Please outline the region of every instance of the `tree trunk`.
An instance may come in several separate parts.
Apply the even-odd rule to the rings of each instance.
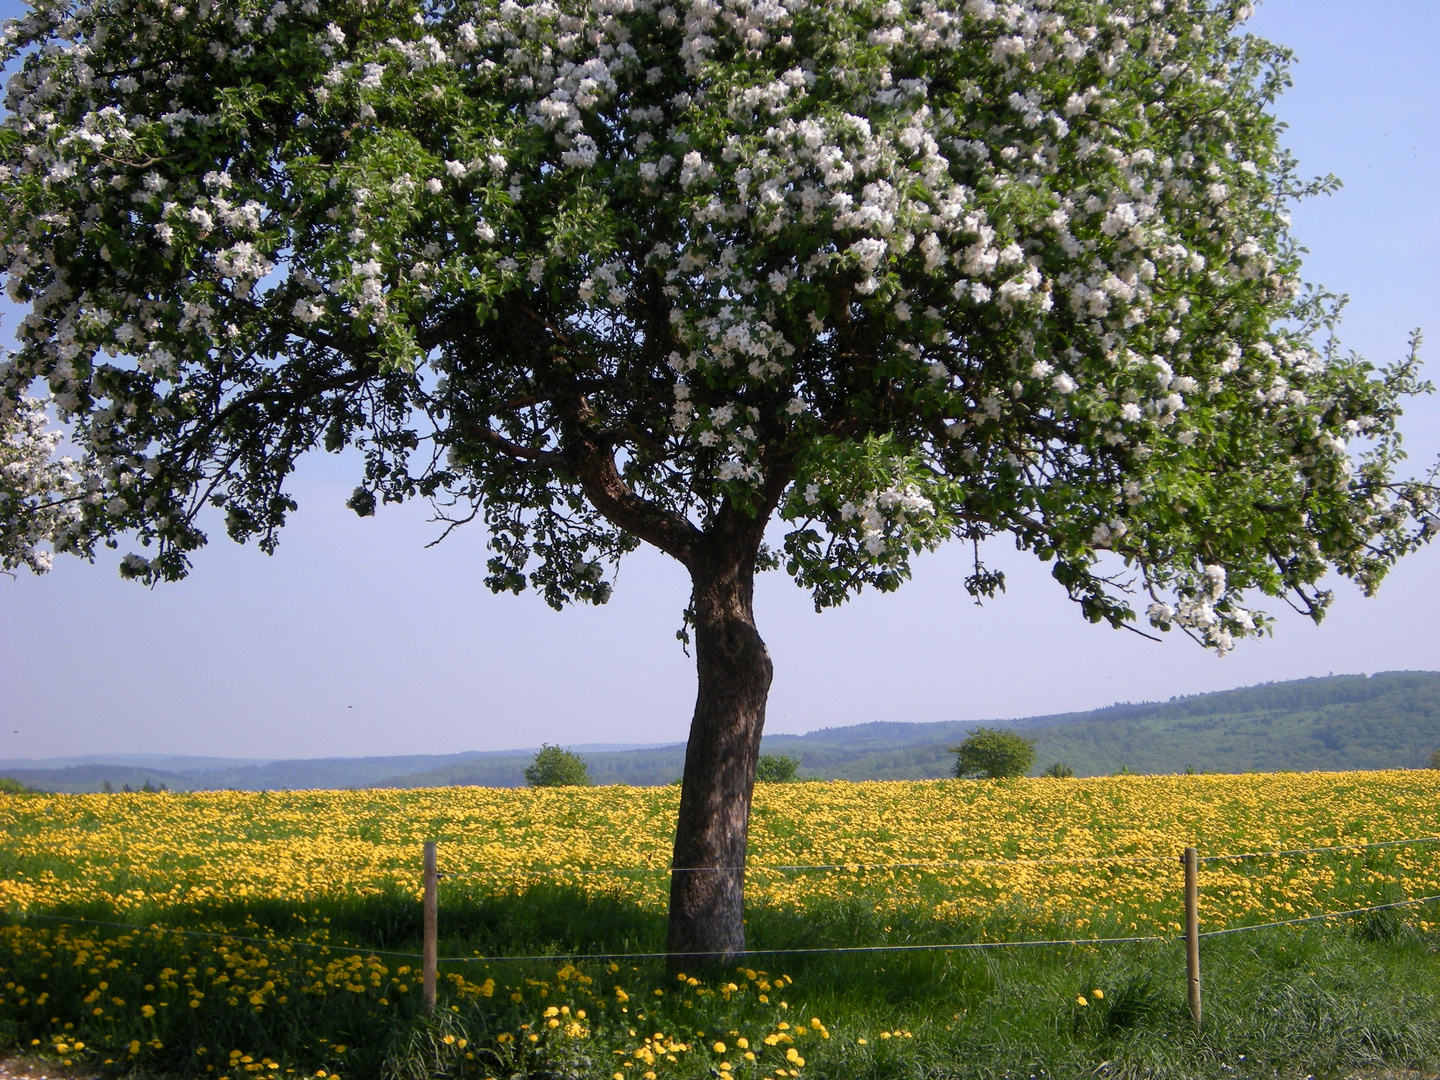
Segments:
[[[692,606],[698,680],[697,702],[688,741],[672,866],[667,950],[698,955],[671,962],[678,969],[722,962],[745,948],[743,893],[748,821],[772,669],[770,657],[753,620],[753,558],[745,558],[741,567],[692,566]]]

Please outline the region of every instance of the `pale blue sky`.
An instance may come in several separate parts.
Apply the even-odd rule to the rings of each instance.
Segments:
[[[0,581],[0,758],[143,751],[264,757],[442,752],[566,743],[683,740],[693,703],[693,668],[673,638],[688,589],[683,573],[663,556],[642,552],[623,565],[614,601],[605,607],[553,613],[534,595],[494,597],[483,588],[484,535],[474,527],[427,551],[435,531],[422,504],[360,520],[342,506],[356,479],[337,459],[315,458],[294,485],[300,507],[273,558],[217,537],[187,581],[150,590],[119,580],[112,557],[93,566],[63,558],[48,577]],[[876,720],[919,721],[1016,717],[1337,672],[1440,668],[1440,550],[1427,550],[1400,567],[1374,601],[1341,584],[1333,613],[1322,627],[1283,617],[1275,640],[1244,644],[1222,661],[1175,635],[1160,645],[1084,622],[1040,566],[999,543],[991,556],[1009,574],[1010,592],[979,609],[964,594],[965,553],[958,545],[920,561],[914,581],[892,596],[867,595],[842,610],[816,616],[804,593],[780,575],[766,575],[757,591],[757,617],[776,664],[768,730],[791,732]],[[1409,328],[1425,326],[1440,345],[1440,2],[1270,0],[1252,21],[1253,30],[1296,50],[1295,86],[1278,106],[1305,174],[1338,173],[1347,185],[1337,196],[1300,207],[1294,229],[1311,250],[1306,277],[1353,296],[1343,331],[1348,344],[1377,362],[1399,357]],[[1413,407],[1404,425],[1417,467],[1440,452],[1440,401],[1431,398]],[[20,10],[14,0],[0,0],[0,16]]]

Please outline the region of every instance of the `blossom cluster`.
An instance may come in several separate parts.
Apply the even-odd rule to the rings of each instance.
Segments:
[[[46,3],[4,29],[3,56],[21,60],[8,92],[0,178],[0,276],[29,311],[2,377],[10,392],[43,378],[108,495],[85,509],[77,546],[128,528],[161,550],[130,565],[139,576],[179,576],[204,536],[195,519],[207,504],[223,507],[231,535],[272,537],[291,505],[283,487],[297,453],[353,440],[366,447],[365,505],[441,491],[484,507],[507,588],[537,554],[557,595],[584,594],[595,557],[626,545],[586,502],[571,467],[534,471],[602,445],[620,454],[627,483],[644,499],[703,528],[728,500],[750,505],[782,480],[793,573],[828,603],[868,582],[887,587],[906,574],[908,553],[952,536],[1011,532],[1043,556],[1059,558],[1070,591],[1111,621],[1132,617],[1094,570],[1108,551],[1140,568],[1151,590],[1185,589],[1197,566],[1227,564],[1234,589],[1292,590],[1333,564],[1368,584],[1379,579],[1428,495],[1397,502],[1388,484],[1397,398],[1414,385],[1407,372],[1385,380],[1313,342],[1324,317],[1302,291],[1286,205],[1303,191],[1266,108],[1285,79],[1279,55],[1239,30],[1248,6],[1195,0],[1093,4],[1079,0],[764,0],[466,0],[446,7],[269,1],[134,4],[121,23],[103,2]],[[1280,513],[1265,557],[1238,536],[1261,490]],[[1217,516],[1203,535],[1176,523],[1199,504]],[[411,454],[427,439],[450,451],[412,469]],[[883,443],[888,470],[851,470]],[[1204,628],[1205,608],[1158,623]],[[1248,470],[1246,484],[1216,484],[1226,469]],[[286,87],[262,101],[242,87]]]
[[[1204,567],[1197,583],[1187,582],[1178,590],[1177,602],[1173,604],[1160,600],[1153,602],[1146,612],[1150,623],[1159,629],[1169,630],[1173,624],[1197,635],[1223,655],[1233,649],[1237,630],[1240,634],[1255,633],[1258,625],[1255,614],[1237,603],[1227,588],[1227,574],[1223,566],[1212,564]]]
[[[15,399],[0,397],[0,569],[11,571],[23,565],[36,573],[43,573],[51,567],[54,546],[65,547],[65,539],[78,517],[81,499],[98,497],[98,482],[84,483],[73,459],[55,456],[62,434],[51,426],[43,401],[25,397]]]

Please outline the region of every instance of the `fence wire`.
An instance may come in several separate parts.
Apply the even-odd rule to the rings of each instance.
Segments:
[[[145,925],[41,913],[24,912],[17,915],[20,920],[43,920],[67,925],[74,924],[131,930],[159,935],[166,934],[186,937],[264,945],[325,951],[334,951],[421,960],[422,954],[292,939],[256,937],[217,931],[202,931],[153,924]]]
[[[1260,924],[1232,927],[1216,930],[1202,932],[1197,935],[1203,938],[1224,936],[1254,930],[1318,922],[1381,911],[1420,905],[1440,900],[1440,895],[1433,895],[1350,910],[1296,918]]]
[[[488,867],[441,871],[439,877],[452,880],[492,878],[498,876],[548,877],[696,873],[797,873],[810,871],[845,872],[1025,865],[1083,865],[1172,863],[1175,855],[1115,855],[1111,856],[1050,856],[1035,858],[996,858],[982,857],[948,860],[921,860],[885,863],[788,864],[715,867],[677,867],[655,866],[590,868],[554,866],[524,867]],[[1200,863],[1288,857],[1309,854],[1352,851],[1440,843],[1440,837],[1424,837],[1411,839],[1352,845],[1339,845],[1199,856]]]
[[[910,869],[941,869],[965,866],[1040,865],[1131,864],[1171,862],[1174,856],[1079,856],[1030,859],[1008,858],[993,859],[981,858],[954,860],[925,860],[889,863],[859,863],[756,865],[719,867],[664,867],[571,868],[561,867],[501,867],[474,869],[456,872],[444,871],[440,876],[450,878],[487,878],[504,875],[537,876],[655,874],[744,872],[749,873],[796,873],[810,871],[838,871],[849,872]]]
[[[1343,851],[1356,851],[1404,846],[1416,846],[1440,842],[1440,837],[1424,837],[1411,839],[1351,845],[1332,845],[1293,849],[1279,850],[1271,852],[1255,852],[1202,856],[1198,857],[1200,862],[1236,861],[1253,859],[1287,857],[1309,854]]]
[[[1092,946],[1183,941],[1183,935],[1146,935],[1125,937],[1008,941],[748,949],[727,954],[727,959],[754,956],[798,956],[982,950],[991,949]],[[395,958],[421,962],[423,954],[293,939],[259,937],[214,931],[191,930],[154,924],[145,925],[32,912],[18,912],[18,919],[102,927],[211,940]],[[778,871],[930,868],[972,865],[1135,863],[1172,862],[1174,855],[1160,856],[1110,856],[1032,859],[984,859],[864,864],[829,864],[752,867],[747,869]],[[714,959],[714,952],[652,952],[570,953],[441,957],[436,961],[443,964],[536,963],[631,960]],[[1342,911],[1201,932],[1199,938],[1212,938],[1281,927],[1320,922],[1421,905],[1440,901],[1439,894]],[[1199,862],[1232,861],[1423,845],[1440,842],[1440,836],[1352,845],[1334,845],[1273,851],[1200,856]],[[546,874],[714,871],[745,871],[745,867],[695,868],[638,868],[587,869],[539,868],[524,872]],[[441,873],[442,878],[492,876],[496,873],[515,873],[498,869],[488,874]]]
[[[726,954],[727,960],[753,956],[790,956],[986,950],[997,949],[1092,946],[1183,941],[1183,934],[1092,938],[978,942],[922,943],[852,946],[801,947],[747,949]],[[26,912],[19,918],[122,929],[195,938],[374,956],[383,956],[420,961],[422,954],[355,946],[182,929],[154,924],[146,925]],[[487,955],[437,957],[438,964],[543,963],[554,962],[714,958],[715,952],[648,951],[591,953],[571,952],[541,954]],[[1268,929],[1319,922],[1421,905],[1440,901],[1439,894],[1366,907],[1278,921],[1200,932],[1199,938],[1212,938]]]

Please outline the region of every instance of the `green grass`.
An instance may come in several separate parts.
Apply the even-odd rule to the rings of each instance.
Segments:
[[[151,1019],[138,1016],[138,1003],[166,997],[161,972],[218,964],[217,941],[85,927],[109,961],[106,993],[128,1003],[100,1021],[83,997],[97,978],[56,935],[56,924],[37,921],[0,945],[5,997],[0,1004],[0,1042],[18,1049],[87,1043],[79,1059],[119,1075],[254,1076],[225,1067],[230,1048],[308,1076],[323,1067],[347,1080],[449,1076],[609,1077],[621,1058],[610,1051],[636,1047],[628,1031],[661,1032],[697,1046],[660,1076],[714,1077],[720,1056],[699,1047],[745,1034],[754,1042],[782,1018],[794,1024],[820,1017],[831,1037],[802,1036],[803,1078],[978,1078],[1332,1076],[1383,1068],[1433,1070],[1440,1061],[1440,935],[1417,928],[1437,915],[1433,907],[1215,938],[1202,943],[1206,1024],[1196,1036],[1187,1013],[1183,951],[1179,943],[747,958],[746,966],[792,979],[760,1004],[753,986],[731,997],[701,991],[744,979],[731,971],[714,973],[697,989],[678,983],[657,963],[577,963],[592,984],[557,977],[557,963],[451,965],[473,983],[492,977],[497,991],[489,998],[443,993],[440,1018],[426,1018],[413,988],[380,1011],[370,998],[290,992],[284,1006],[269,998],[261,1009],[227,1007],[212,987],[201,1007],[189,1010],[178,992]],[[623,900],[541,885],[520,895],[490,896],[476,890],[449,893],[442,909],[441,954],[645,951],[663,940],[662,917]],[[370,948],[418,952],[418,906],[409,895],[386,893],[294,906],[275,901],[145,913],[162,925],[225,926],[255,938],[285,940],[313,934]],[[748,917],[751,939],[779,945],[876,940],[864,906],[853,902],[794,912],[757,909]],[[254,977],[302,985],[307,956],[324,964],[344,954],[231,942],[231,964],[266,962]],[[589,1039],[548,1038],[521,1055],[495,1036],[539,1029],[543,1008],[564,1004],[588,1010]],[[889,923],[891,941],[929,936],[918,916],[915,925]],[[983,936],[986,926],[949,926],[961,941]],[[98,919],[111,913],[98,909],[66,913]],[[739,1065],[735,1077],[772,1075]],[[623,1005],[610,988],[619,983],[631,996]],[[126,1047],[132,1037],[146,1045],[133,1058]],[[407,961],[385,957],[390,974]]]

